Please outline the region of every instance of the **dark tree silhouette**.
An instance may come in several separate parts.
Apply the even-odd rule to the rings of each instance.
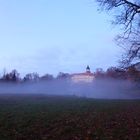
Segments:
[[[9,73],[4,73],[3,78],[2,76],[2,80],[6,81],[15,82],[19,81],[20,79],[19,75],[20,75],[17,70],[13,69],[15,70],[13,70]]]
[[[115,67],[111,67],[107,69],[106,74],[107,77],[118,79],[127,79],[126,71],[123,69]]]
[[[38,81],[39,79],[39,74],[37,73],[28,73],[28,75],[27,73],[23,79],[25,81]]]
[[[19,72],[18,74],[17,70],[13,69],[15,70],[12,70],[11,74],[10,72],[11,76],[12,81],[18,81],[19,79]]]
[[[53,75],[47,74],[46,74],[41,77],[40,78],[40,79],[45,81],[46,80],[53,80],[54,79]]]
[[[105,77],[105,73],[102,68],[97,68],[95,72],[96,73],[94,73],[96,78],[104,78]]]
[[[59,72],[58,76],[57,74],[57,79],[66,79],[70,77],[71,76],[67,73]]]
[[[129,80],[137,82],[140,82],[140,71],[136,68],[138,64],[134,64],[136,65],[133,65],[129,67],[126,69],[127,77]]]
[[[116,15],[115,19],[113,23],[120,25],[123,27],[123,31],[122,35],[118,35],[117,37],[117,41],[119,41],[119,45],[120,45],[124,48],[125,52],[121,61],[121,63],[124,66],[128,65],[127,66],[136,61],[139,61],[140,59],[140,39],[139,41],[140,35],[140,0],[102,0],[96,0],[99,4],[101,7],[101,9],[103,9],[111,11],[116,11]]]

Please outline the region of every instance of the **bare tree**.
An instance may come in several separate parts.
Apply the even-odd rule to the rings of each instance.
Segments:
[[[37,73],[28,73],[28,75],[27,73],[23,79],[25,81],[29,81],[33,82],[34,81],[38,81],[39,79],[39,74]]]
[[[128,65],[135,61],[136,60],[140,61],[140,0],[96,0],[99,4],[103,10],[113,11],[116,15],[115,14],[115,19],[113,22],[113,23],[121,26],[122,28],[123,26],[123,32],[121,35],[117,36],[117,40],[122,47],[124,48],[125,52],[122,59],[121,63],[125,65],[127,64]]]
[[[17,70],[13,69],[15,70],[13,70],[9,73],[4,72],[2,79],[3,80],[9,82],[9,81],[12,82],[18,82],[20,79],[20,75]]]

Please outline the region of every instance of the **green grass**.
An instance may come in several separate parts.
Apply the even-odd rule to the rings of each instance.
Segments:
[[[95,139],[102,140],[140,140],[140,100],[111,100],[95,99],[79,98],[72,96],[56,96],[34,95],[11,95],[6,94],[4,95],[0,95],[0,140],[97,140]]]

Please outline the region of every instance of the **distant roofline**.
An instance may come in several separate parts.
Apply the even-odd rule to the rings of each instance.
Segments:
[[[80,75],[85,75],[94,76],[94,73],[89,72],[91,73],[86,72],[84,73],[77,73],[71,74],[71,76]]]

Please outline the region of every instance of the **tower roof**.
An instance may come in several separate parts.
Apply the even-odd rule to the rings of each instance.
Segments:
[[[90,68],[88,64],[86,69],[89,70],[90,70]]]
[[[91,67],[87,66],[86,71],[86,73],[90,73],[90,68]]]

